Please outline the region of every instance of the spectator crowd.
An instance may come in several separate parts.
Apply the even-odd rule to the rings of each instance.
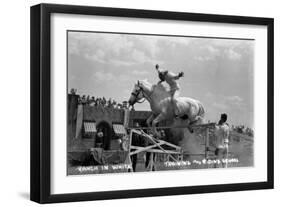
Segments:
[[[118,102],[111,98],[107,99],[104,97],[98,97],[86,95],[81,95],[83,96],[78,95],[78,103],[80,104],[94,106],[100,106],[109,108],[120,109],[128,109],[129,107],[128,101],[123,101],[122,103],[118,103]],[[254,132],[253,129],[250,128],[243,125],[240,125],[236,126],[232,125],[231,130],[239,133],[248,135],[248,136],[252,137],[254,136]],[[70,92],[73,95],[77,95],[76,92],[78,91],[75,89],[71,89]],[[133,107],[132,110],[134,110]]]
[[[111,98],[107,99],[104,97],[98,97],[87,95],[81,95],[83,96],[78,95],[78,103],[80,104],[94,106],[100,106],[109,108],[122,109],[128,109],[129,107],[128,101],[123,101],[122,103],[118,103],[118,102]],[[75,89],[71,89],[70,93],[73,95],[77,95],[76,92],[78,91]]]
[[[251,137],[255,136],[254,135],[254,133],[253,129],[250,128],[243,125],[240,125],[236,126],[232,125],[232,130],[242,134],[245,134]]]

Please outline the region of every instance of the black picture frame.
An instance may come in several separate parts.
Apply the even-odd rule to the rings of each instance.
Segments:
[[[272,189],[274,186],[274,148],[273,144],[274,128],[274,79],[273,60],[274,29],[274,20],[270,18],[251,17],[187,13],[162,11],[142,10],[81,6],[46,4],[40,4],[31,7],[31,34],[30,39],[31,55],[30,59],[31,65],[31,146],[30,159],[31,165],[30,184],[31,200],[40,203],[66,202],[111,199],[157,196],[203,193],[250,190],[263,189]],[[51,94],[50,45],[50,34],[51,30],[50,15],[53,13],[59,13],[107,16],[116,17],[125,17],[172,20],[218,23],[245,24],[250,25],[262,25],[267,26],[267,73],[268,77],[267,88],[267,102],[268,106],[267,111],[267,125],[268,129],[267,134],[267,181],[263,182],[255,182],[231,184],[177,187],[145,189],[114,191],[98,192],[91,192],[68,194],[51,194],[50,174],[51,167],[50,158],[51,142],[50,144],[51,116],[50,111]]]

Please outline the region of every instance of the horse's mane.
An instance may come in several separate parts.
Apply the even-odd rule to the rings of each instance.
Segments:
[[[166,87],[162,84],[152,84],[146,79],[144,80],[140,80],[140,82],[148,88],[152,89],[151,90],[155,92],[155,91],[159,91],[163,93],[168,93],[168,91],[169,91],[167,87]]]
[[[151,87],[153,87],[153,90],[158,90],[164,92],[168,92],[167,86],[166,88],[163,84],[155,84]]]

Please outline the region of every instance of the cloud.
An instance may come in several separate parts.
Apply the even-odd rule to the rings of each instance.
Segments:
[[[135,64],[152,63],[158,62],[156,58],[158,50],[157,38],[153,36],[130,35],[120,34],[96,33],[88,33],[70,32],[69,35],[68,48],[69,54],[73,54],[81,56],[89,60],[94,61],[105,64],[111,64],[117,66],[131,66]]]
[[[128,36],[128,38],[129,40],[134,42],[134,48],[138,50],[143,51],[146,55],[147,56],[152,57],[150,58],[155,58],[160,51],[160,49],[158,45],[159,39],[154,36],[146,36],[140,35],[137,35],[133,36]]]
[[[241,109],[245,107],[245,105],[244,100],[240,97],[236,95],[228,96],[223,95],[215,94],[208,92],[205,96],[212,104],[212,106],[216,108],[221,110],[236,109]]]
[[[147,75],[150,73],[148,71],[142,70],[134,70],[133,69],[132,74],[137,75]]]
[[[103,63],[109,64],[113,64],[111,65],[119,67],[122,66],[131,66],[135,64],[136,64],[136,63],[132,61],[125,60],[111,59],[113,60],[109,60],[108,62],[103,61]]]
[[[216,39],[212,39],[214,40],[196,40],[195,43],[194,54],[196,54],[194,58],[195,61],[202,62],[206,62],[214,60],[217,61],[241,61],[243,57],[250,56],[253,52],[253,42],[251,41],[235,40],[226,40],[222,39],[218,40]]]
[[[111,82],[109,83],[113,84],[113,82],[120,82],[120,83],[128,81],[131,79],[130,75],[124,74],[119,74],[117,75],[110,72],[101,71],[97,71],[93,73],[93,77],[95,81],[96,80],[102,82]]]
[[[200,62],[209,61],[215,58],[211,57],[212,56],[195,56],[195,58],[194,59]]]
[[[220,52],[220,51],[217,47],[210,45],[206,45],[205,48],[208,52],[214,56],[218,55]]]
[[[212,106],[222,111],[224,111],[228,109],[229,107],[226,103],[222,103],[214,102]]]
[[[118,81],[125,82],[130,80],[132,78],[128,75],[126,74],[122,74],[118,76],[116,76],[116,80]]]
[[[177,51],[179,47],[187,47],[192,40],[186,37],[174,37],[146,35],[135,35],[122,34],[100,33],[78,32],[69,32],[68,37],[68,48],[69,54],[74,54],[82,57],[86,59],[91,61],[109,65],[118,66],[116,67],[125,66],[133,66],[139,64],[154,64],[156,63],[161,64],[164,62],[159,55],[163,53],[170,51]],[[168,57],[174,57],[174,52]]]
[[[131,91],[128,89],[124,89],[122,92],[125,94],[130,94]]]
[[[150,58],[142,51],[135,49],[133,49],[131,55],[132,59],[136,62],[142,63],[151,61],[150,60]]]
[[[112,81],[114,79],[114,75],[112,73],[106,72],[98,71],[94,73],[93,76],[95,80],[103,82],[106,81]]]
[[[204,62],[214,60],[218,57],[222,55],[222,50],[218,47],[209,43],[207,44],[198,43],[198,39],[196,42],[196,45],[194,47],[194,54],[195,54],[193,58],[195,61]]]
[[[237,96],[229,96],[225,98],[227,99],[226,100],[233,102],[239,103],[243,102],[243,99],[241,97]]]
[[[230,105],[232,106],[243,107],[244,103],[243,99],[241,97],[237,96],[227,96],[229,97],[225,97],[225,101]]]
[[[242,56],[242,55],[237,52],[236,52],[232,49],[228,49],[226,52],[227,57],[231,60],[240,60]]]
[[[156,43],[160,46],[162,44],[164,44],[173,49],[174,48],[178,48],[176,47],[182,46],[186,47],[189,46],[192,41],[192,39],[187,37],[177,37],[165,36],[161,36],[163,37],[158,37],[159,41]]]

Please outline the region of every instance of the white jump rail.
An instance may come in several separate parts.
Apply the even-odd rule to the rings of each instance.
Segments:
[[[163,140],[159,140],[148,134],[142,130],[151,129],[151,127],[137,127],[133,128],[126,128],[130,130],[130,137],[129,150],[130,152],[128,156],[129,156],[129,162],[132,163],[130,157],[130,156],[143,152],[149,152],[153,154],[150,156],[150,160],[149,165],[151,171],[154,166],[154,162],[153,158],[154,154],[165,154],[174,161],[177,162],[179,161],[172,155],[177,155],[183,157],[183,153],[182,148],[178,146],[170,143]],[[215,127],[215,123],[206,123],[208,124],[194,125],[190,125],[192,126],[185,125],[171,126],[155,127],[158,129],[162,129],[183,128],[188,128],[198,129],[202,128],[202,129],[206,130],[205,139],[205,158],[208,158],[209,154],[209,129],[211,129]],[[132,137],[134,133],[139,135],[151,141],[152,143],[153,144],[146,147],[133,146],[131,145],[132,139]],[[167,150],[163,148],[163,145],[166,145],[172,148],[174,150]],[[133,149],[135,151],[130,151]]]

